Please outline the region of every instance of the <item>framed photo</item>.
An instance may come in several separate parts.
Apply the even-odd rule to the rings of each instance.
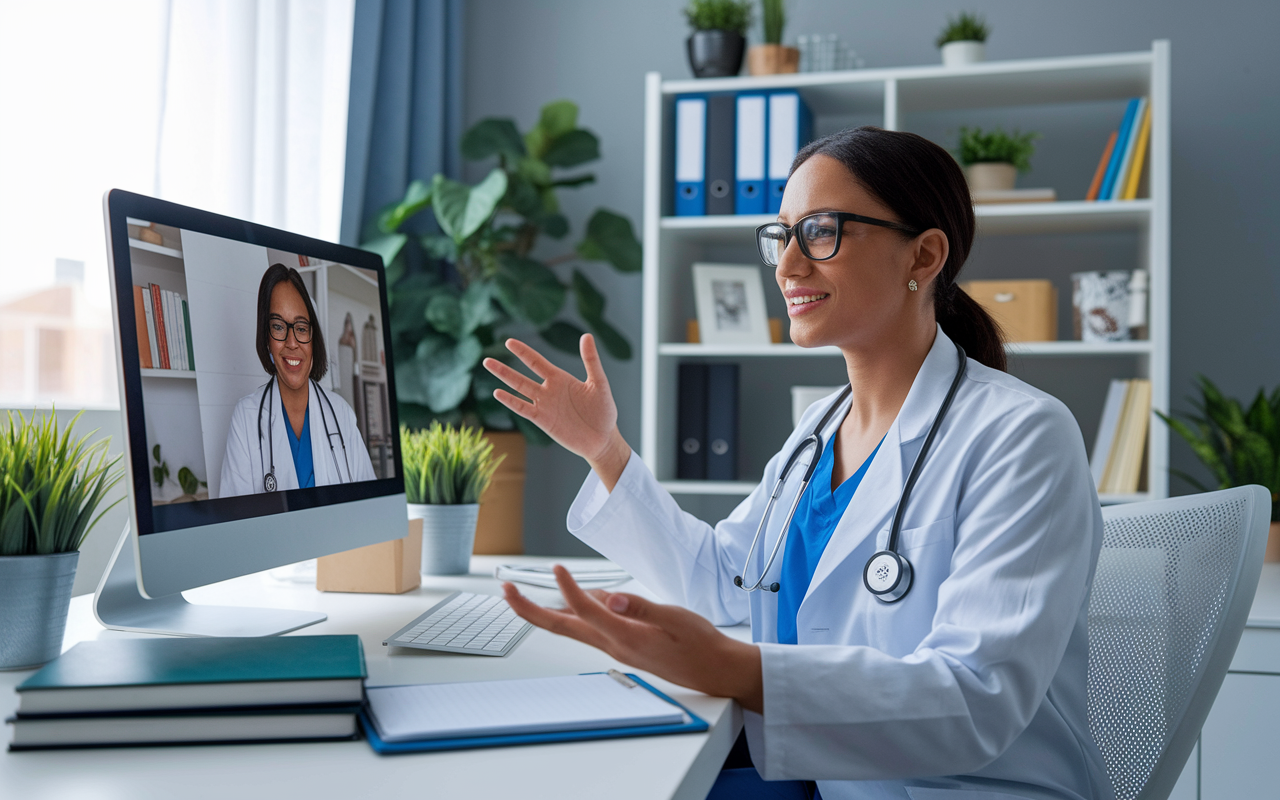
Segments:
[[[760,267],[752,265],[708,264],[698,263],[693,265],[694,286],[700,341],[706,344],[771,344],[771,339],[768,325]]]

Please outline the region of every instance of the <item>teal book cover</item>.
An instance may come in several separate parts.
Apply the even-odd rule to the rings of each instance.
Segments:
[[[249,638],[132,638],[81,642],[25,680],[15,690],[50,689],[282,681],[361,679],[366,677],[364,654],[358,635],[321,635]]]
[[[194,351],[191,333],[191,327],[188,302],[185,299],[181,300],[184,328],[189,370],[195,370]]]

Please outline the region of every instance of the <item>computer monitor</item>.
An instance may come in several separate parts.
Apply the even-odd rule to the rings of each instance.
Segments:
[[[308,611],[197,606],[183,600],[181,591],[261,570],[406,536],[407,516],[400,455],[385,270],[378,255],[124,191],[112,189],[104,198],[130,509],[129,522],[95,597],[95,612],[106,627],[187,635],[272,635],[321,621],[325,615]]]

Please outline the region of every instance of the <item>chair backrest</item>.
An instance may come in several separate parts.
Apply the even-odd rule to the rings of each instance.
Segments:
[[[1271,511],[1270,493],[1257,485],[1184,497],[1103,508],[1104,538],[1089,604],[1088,713],[1090,728],[1102,753],[1117,800],[1166,800],[1191,752],[1239,642],[1258,583]]]

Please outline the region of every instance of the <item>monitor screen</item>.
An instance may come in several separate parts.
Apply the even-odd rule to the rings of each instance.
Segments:
[[[123,381],[138,534],[147,535],[402,493],[393,374],[390,369],[385,276],[379,256],[127,193],[112,192],[112,203],[127,210],[110,218]]]

